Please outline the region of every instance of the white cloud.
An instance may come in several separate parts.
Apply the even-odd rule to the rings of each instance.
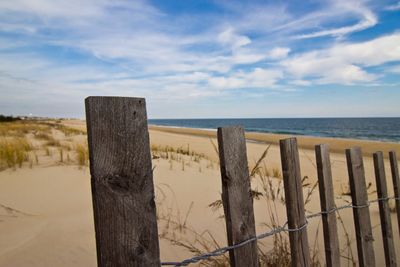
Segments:
[[[367,82],[375,79],[379,76],[366,72],[362,67],[376,66],[388,62],[400,60],[400,33],[396,33],[391,35],[380,37],[369,41],[357,43],[339,43],[327,49],[303,53],[280,62],[287,72],[297,78],[309,78],[322,83],[327,83],[350,84],[356,82]]]
[[[298,79],[300,80],[296,80],[290,81],[290,84],[298,86],[308,86],[312,84],[310,81],[304,80]]]
[[[400,65],[396,65],[386,68],[386,70],[393,73],[397,73],[400,74]]]
[[[281,59],[287,57],[290,51],[290,48],[284,47],[277,47],[273,49],[267,54],[268,58],[275,59]]]
[[[360,17],[360,21],[353,25],[340,27],[336,28],[327,29],[305,34],[301,34],[296,37],[300,39],[311,38],[326,36],[342,36],[354,32],[360,31],[374,26],[378,23],[378,19],[376,15],[369,9],[365,6],[363,1],[360,0],[358,1],[337,0],[332,2],[334,10],[341,10],[342,14],[352,14],[352,16]]]
[[[400,60],[400,33],[395,33],[393,34],[377,38],[369,41],[357,43],[349,44],[343,44],[335,45],[330,51],[331,56],[339,58],[344,61],[348,61],[366,66],[372,66],[379,65],[383,63],[393,61]]]
[[[62,18],[70,20],[70,19],[85,18],[85,19],[104,16],[108,8],[123,9],[132,12],[136,12],[140,15],[139,10],[143,14],[147,13],[160,14],[158,11],[143,1],[139,0],[135,1],[128,1],[118,0],[114,1],[110,0],[87,0],[83,1],[77,0],[71,0],[67,1],[61,0],[37,0],[33,1],[27,0],[15,0],[11,1],[0,1],[0,10],[3,10],[7,12],[12,12],[23,13],[42,18],[43,20],[51,18]]]
[[[217,38],[219,42],[225,45],[229,45],[232,49],[236,49],[249,44],[251,43],[251,41],[247,36],[241,35],[236,34],[233,28],[229,26],[229,28],[220,33]]]
[[[230,75],[211,77],[209,80],[209,86],[222,90],[226,89],[257,88],[267,89],[275,85],[279,79],[283,77],[282,71],[277,69],[266,69],[256,68],[253,70],[248,72],[240,71],[234,73]]]

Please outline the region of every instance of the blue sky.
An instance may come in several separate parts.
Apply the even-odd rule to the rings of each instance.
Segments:
[[[400,1],[356,1],[346,0],[324,1],[253,1],[199,1],[179,0],[175,1],[157,0],[149,1],[95,0],[14,0],[0,2],[0,113],[19,115],[31,114],[41,116],[84,117],[84,97],[91,95],[114,95],[146,97],[149,118],[272,117],[400,116]]]

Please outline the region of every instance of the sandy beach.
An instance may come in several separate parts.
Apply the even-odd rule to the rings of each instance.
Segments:
[[[186,1],[150,0],[0,0],[0,267],[90,267],[99,265],[137,267],[154,265],[167,266],[237,267],[342,266],[400,266],[400,148],[400,0],[263,1],[219,0]],[[241,128],[217,129],[236,126]]]
[[[0,266],[96,266],[96,256],[90,184],[90,174],[87,165],[80,166],[75,159],[78,154],[73,148],[76,143],[84,143],[86,137],[83,133],[67,135],[65,131],[52,129],[50,134],[66,147],[70,144],[71,149],[49,146],[54,152],[49,156],[42,141],[29,134],[27,138],[37,147],[33,150],[37,157],[37,162],[24,162],[21,168],[6,168],[0,172]],[[215,131],[149,126],[152,149],[161,256],[161,261],[178,261],[192,256],[197,252],[204,252],[226,244],[225,223],[222,217],[223,213],[221,207],[213,210],[209,205],[220,198],[221,185],[217,153],[213,146],[217,144]],[[304,195],[309,197],[306,207],[308,213],[319,212],[319,202],[318,189],[311,191],[317,179],[313,146],[320,143],[330,144],[334,187],[337,205],[347,204],[350,199],[348,195],[348,177],[344,149],[354,146],[360,146],[364,153],[364,166],[371,200],[376,198],[374,170],[371,154],[379,149],[386,154],[390,150],[395,150],[400,155],[400,144],[341,139],[305,137],[298,137],[302,176],[307,176],[307,183],[304,187]],[[263,161],[263,169],[267,172],[276,195],[272,210],[279,224],[283,224],[286,220],[285,208],[280,199],[283,195],[278,141],[288,136],[256,133],[246,133],[248,161],[251,168],[269,146],[268,153]],[[262,179],[255,177],[252,181],[252,188],[263,193],[254,203],[257,233],[268,231],[271,225],[271,196],[264,193]],[[340,241],[344,248],[347,241],[346,232],[351,243],[351,249],[344,249],[342,261],[345,267],[350,263],[345,257],[357,259],[352,211],[348,209],[340,212],[342,223],[338,223]],[[324,262],[322,227],[321,220],[317,218],[310,221],[308,229],[309,238],[313,253],[317,253],[320,260]],[[377,205],[371,205],[370,210],[372,218],[375,251],[378,264],[384,264],[383,246]],[[398,262],[400,259],[400,243],[395,213],[391,214]],[[85,131],[85,122],[76,120],[62,121],[63,126]],[[260,242],[264,251],[270,251],[273,246],[273,238],[267,238]],[[389,165],[385,158],[389,195],[393,194]],[[189,156],[178,152],[180,148],[191,152]],[[172,148],[166,154],[166,147]]]

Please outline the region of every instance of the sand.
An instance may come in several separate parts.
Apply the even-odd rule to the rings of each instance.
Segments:
[[[96,266],[96,257],[89,171],[87,167],[83,168],[74,165],[40,164],[31,169],[26,166],[16,170],[8,169],[0,172],[0,266]],[[207,230],[220,245],[226,245],[224,220],[219,217],[223,214],[221,209],[214,212],[207,205],[220,198],[221,188],[218,159],[211,140],[216,144],[215,133],[201,130],[158,127],[150,126],[150,141],[154,145],[189,148],[206,156],[198,162],[184,155],[180,161],[158,158],[153,161],[157,208],[159,216],[160,251],[162,261],[176,261],[192,256],[193,252],[188,251],[181,247],[172,245],[168,240],[173,232],[176,239],[193,243],[194,235],[191,231],[202,233]],[[328,140],[334,153],[331,154],[336,200],[337,205],[345,204],[350,198],[341,194],[347,190],[348,178],[343,148],[347,145],[357,144],[367,151],[364,161],[367,181],[372,183],[370,199],[376,198],[372,159],[368,155],[376,148],[399,150],[399,144],[347,140],[321,139],[299,137],[302,176],[308,176],[311,185],[316,181],[315,157],[313,151],[309,149],[314,143]],[[270,143],[272,145],[264,162],[269,169],[280,168],[279,148],[275,141],[284,136],[250,133],[247,145],[249,164],[253,165]],[[384,260],[378,209],[377,204],[370,207],[372,219],[375,249],[377,261],[380,265],[384,265]],[[257,233],[269,230],[265,224],[270,222],[267,206],[264,199],[254,201]],[[310,244],[319,249],[323,261],[322,227],[319,219],[312,219],[308,229]],[[352,241],[352,250],[356,258],[355,238],[351,210],[342,210],[341,214]],[[396,218],[392,212],[392,221],[398,258],[400,263],[400,245]],[[315,212],[319,210],[319,197],[316,191],[307,207],[308,212]],[[285,207],[281,204],[276,202],[278,215],[280,224],[285,222]],[[82,121],[66,121],[66,125],[84,130],[85,126]],[[185,226],[183,230],[172,224],[168,227],[164,218],[169,218]],[[389,165],[386,160],[389,193],[392,194]],[[271,237],[263,240],[266,250],[271,247]],[[251,187],[260,190],[260,183],[254,180]],[[339,239],[344,242],[343,230],[340,230]],[[208,233],[203,234],[204,240],[210,240]],[[278,186],[280,179],[273,179],[273,183]],[[311,188],[305,188],[305,195]],[[318,228],[319,234],[315,235]]]

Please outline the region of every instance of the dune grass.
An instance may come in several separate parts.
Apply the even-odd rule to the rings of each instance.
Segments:
[[[87,134],[83,131],[72,128],[59,124],[62,122],[52,121],[24,120],[10,122],[0,122],[0,170],[11,168],[22,167],[24,162],[28,162],[30,168],[39,165],[40,157],[44,156],[49,158],[43,161],[50,163],[49,159],[55,164],[63,163],[64,164],[76,164],[81,167],[88,166],[88,153],[87,144],[75,144],[75,136]],[[34,147],[30,142],[35,145]]]
[[[181,172],[186,170],[185,166],[189,167],[193,167],[192,163],[193,164],[198,167],[198,171],[201,172],[203,171],[202,165],[207,169],[214,169],[214,163],[209,157],[202,153],[199,153],[193,150],[191,150],[189,145],[183,146],[176,148],[169,146],[164,146],[153,144],[152,143],[151,148],[152,159],[155,160],[161,159],[168,160],[170,168],[168,169],[173,170],[174,165],[173,161],[179,163],[175,166],[180,166]]]
[[[29,153],[32,149],[32,146],[25,137],[15,137],[13,138],[4,138],[0,140],[0,169],[11,168],[15,168],[16,166],[21,167],[23,163],[29,161]]]
[[[173,245],[188,251],[195,255],[203,254],[223,247],[226,244],[220,244],[209,230],[198,232],[195,228],[191,226],[188,218],[193,202],[183,217],[179,211],[173,212],[172,207],[165,207],[166,193],[157,186],[158,195],[162,197],[157,202],[163,204],[158,205],[157,214],[158,219],[162,226],[159,236]],[[254,201],[262,201],[266,208],[269,219],[262,224],[269,230],[282,226],[284,222],[277,217],[278,211],[285,208],[285,199],[282,176],[280,170],[275,168],[269,169],[265,161],[266,156],[268,152],[268,147],[261,157],[249,171],[252,184],[252,194]],[[287,232],[280,232],[267,239],[258,242],[258,249],[260,266],[291,266],[289,237]],[[339,213],[338,214],[339,225],[343,230],[343,235],[346,245],[341,251],[342,257],[348,261],[349,265],[355,266],[354,253],[351,246],[354,241],[350,238],[348,230]],[[321,233],[321,219],[318,222],[314,239],[310,239],[311,266],[323,266],[321,254],[318,245],[318,237]],[[305,193],[304,197],[306,211],[311,200],[311,196],[317,191],[317,182],[311,182],[307,176],[303,176],[302,183]],[[201,262],[201,266],[228,266],[229,262],[228,253],[220,256],[210,258]],[[208,206],[214,212],[222,210],[222,200],[218,199]],[[174,199],[174,194],[171,188],[167,187],[172,193]],[[223,215],[218,218],[224,218]]]
[[[45,142],[44,146],[59,147],[61,147],[61,142],[58,140],[54,138],[50,138],[47,142]]]
[[[17,121],[15,122],[4,122],[0,123],[0,136],[4,136],[23,137],[29,133],[34,133],[32,134],[39,132],[45,133],[49,131],[50,127],[46,125],[43,125],[37,122],[29,121]]]
[[[61,125],[61,121],[57,121],[53,122],[49,121],[45,121],[47,122],[42,122],[42,124],[52,128],[56,130],[60,131],[66,136],[81,135],[85,135],[86,133],[85,131],[69,127],[62,124]]]
[[[89,160],[88,145],[86,144],[77,144],[75,148],[76,155],[76,159],[77,163],[80,167],[87,166],[88,166]]]

